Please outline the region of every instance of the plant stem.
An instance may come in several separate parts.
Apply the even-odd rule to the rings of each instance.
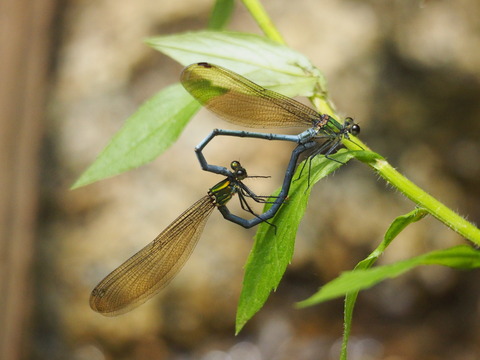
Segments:
[[[242,0],[244,5],[267,37],[272,40],[285,45],[285,42],[279,31],[276,28],[262,5],[259,0]]]
[[[335,108],[332,102],[330,101],[326,95],[326,89],[322,89],[323,93],[319,93],[315,92],[309,99],[313,105],[314,105],[318,112],[332,116],[336,117],[337,119],[339,118],[337,114],[336,113]]]
[[[359,160],[365,163],[374,169],[383,178],[390,184],[401,192],[418,206],[423,208],[436,218],[456,232],[480,247],[480,230],[475,226],[449,208],[419,187],[400,173],[394,168],[383,158],[379,155],[368,151],[360,151],[354,156]],[[364,150],[370,150],[362,142],[355,138],[353,140],[355,144],[350,141],[345,141],[345,146],[351,150],[358,150],[359,146],[364,147]]]
[[[369,163],[385,180],[398,189],[407,197],[418,205],[426,209],[432,215],[449,227],[475,244],[480,245],[480,230],[472,224],[420,188],[397,171],[384,159],[376,159],[373,163]]]

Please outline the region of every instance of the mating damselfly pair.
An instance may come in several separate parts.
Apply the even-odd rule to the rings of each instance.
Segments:
[[[301,155],[307,153],[310,160],[319,153],[328,157],[340,147],[343,139],[350,139],[350,135],[357,135],[361,128],[350,118],[346,118],[343,126],[327,114],[321,114],[297,101],[276,92],[268,90],[229,70],[206,62],[202,62],[186,67],[182,72],[181,81],[186,90],[205,107],[225,120],[235,124],[253,128],[308,127],[308,129],[297,135],[290,135],[215,129],[194,149],[203,170],[226,176],[225,178],[208,190],[207,194],[186,210],[150,243],[105,277],[93,290],[90,299],[92,309],[104,315],[113,316],[129,311],[149,299],[169,283],[182,267],[192,252],[213,209],[217,208],[226,219],[247,228],[266,222],[274,216],[287,198],[295,169]],[[286,169],[281,191],[276,197],[259,196],[244,184],[243,180],[249,177],[244,167],[237,161],[231,162],[231,170],[221,166],[208,164],[202,150],[217,136],[233,136],[292,142],[298,144],[293,151]],[[255,216],[248,220],[230,212],[227,206],[228,201],[237,193],[242,208]],[[260,203],[271,202],[269,210],[261,214],[254,213],[247,201],[248,198]]]

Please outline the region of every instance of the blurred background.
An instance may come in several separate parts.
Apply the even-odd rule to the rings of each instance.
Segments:
[[[243,268],[256,229],[247,230],[225,221],[214,211],[194,254],[174,281],[160,295],[129,314],[110,319],[93,312],[88,305],[89,292],[103,277],[148,242],[219,180],[218,176],[200,171],[192,148],[214,128],[235,128],[202,110],[187,127],[177,143],[155,161],[134,171],[70,192],[69,188],[141,103],[166,86],[177,81],[183,67],[141,42],[149,36],[205,29],[213,0],[163,1],[143,0],[55,1],[1,0],[0,127],[0,358],[44,360],[163,359],[239,360],[284,359],[337,359],[342,333],[342,299],[298,311],[292,305],[314,293],[320,286],[356,264],[377,245],[393,219],[415,207],[361,163],[353,161],[316,185],[298,234],[294,258],[279,288],[239,335],[234,337],[235,312],[243,276]],[[411,180],[476,224],[480,221],[480,51],[479,2],[475,0],[440,1],[264,0],[265,7],[290,46],[307,55],[328,79],[330,96],[342,114],[354,117],[362,127],[361,139],[386,158]],[[478,359],[480,355],[480,271],[462,272],[439,267],[424,267],[360,293],[356,308],[349,359]],[[292,146],[254,140],[219,139],[210,145],[206,155],[211,162],[228,166],[231,160],[240,160],[252,175],[272,175],[270,180],[252,179],[247,183],[258,193],[267,193],[280,185]],[[411,226],[395,241],[380,261],[381,265],[466,242],[435,219],[428,218]],[[261,34],[241,4],[237,3],[229,29]]]

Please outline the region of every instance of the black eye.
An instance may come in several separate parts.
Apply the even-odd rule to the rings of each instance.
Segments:
[[[238,169],[242,169],[241,165],[239,161],[232,161],[230,165],[232,169],[232,170],[236,171]]]
[[[246,173],[245,169],[238,169],[240,170],[236,170],[235,173],[237,178],[246,177]]]
[[[360,132],[360,126],[357,124],[353,124],[350,130],[350,133],[355,136],[359,134]]]

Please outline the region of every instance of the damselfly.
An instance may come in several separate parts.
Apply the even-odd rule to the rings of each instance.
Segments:
[[[340,124],[327,114],[321,114],[293,99],[273,91],[263,88],[242,76],[219,66],[204,62],[200,62],[186,67],[181,74],[181,81],[186,90],[205,107],[227,121],[239,125],[256,128],[294,127],[309,126],[307,130],[297,135],[290,135],[215,129],[210,135],[197,146],[196,152],[201,153],[205,146],[216,136],[225,136],[248,137],[270,140],[278,140],[295,142],[299,144],[325,139],[323,143],[317,144],[311,156],[323,153],[327,156],[333,153],[339,146],[343,138],[349,139],[349,134],[358,135],[360,131],[359,125],[354,122],[352,118],[346,118],[344,124]],[[203,169],[206,170],[206,163],[201,163]]]
[[[263,203],[267,202],[266,197],[257,196],[241,181],[248,177],[246,171],[237,160],[231,163],[232,171],[229,171],[226,178],[211,188],[206,195],[196,202],[184,212],[151,242],[108,275],[93,289],[90,299],[90,305],[92,309],[106,316],[115,316],[129,311],[145,302],[156,294],[170,282],[186,262],[195,247],[207,221],[214,208],[218,208],[227,219],[234,217],[234,221],[248,228],[267,220],[273,216],[275,212],[256,215],[247,203],[246,198],[251,198],[256,201]],[[242,208],[256,216],[248,220],[230,213],[226,205],[235,194],[238,194]]]

